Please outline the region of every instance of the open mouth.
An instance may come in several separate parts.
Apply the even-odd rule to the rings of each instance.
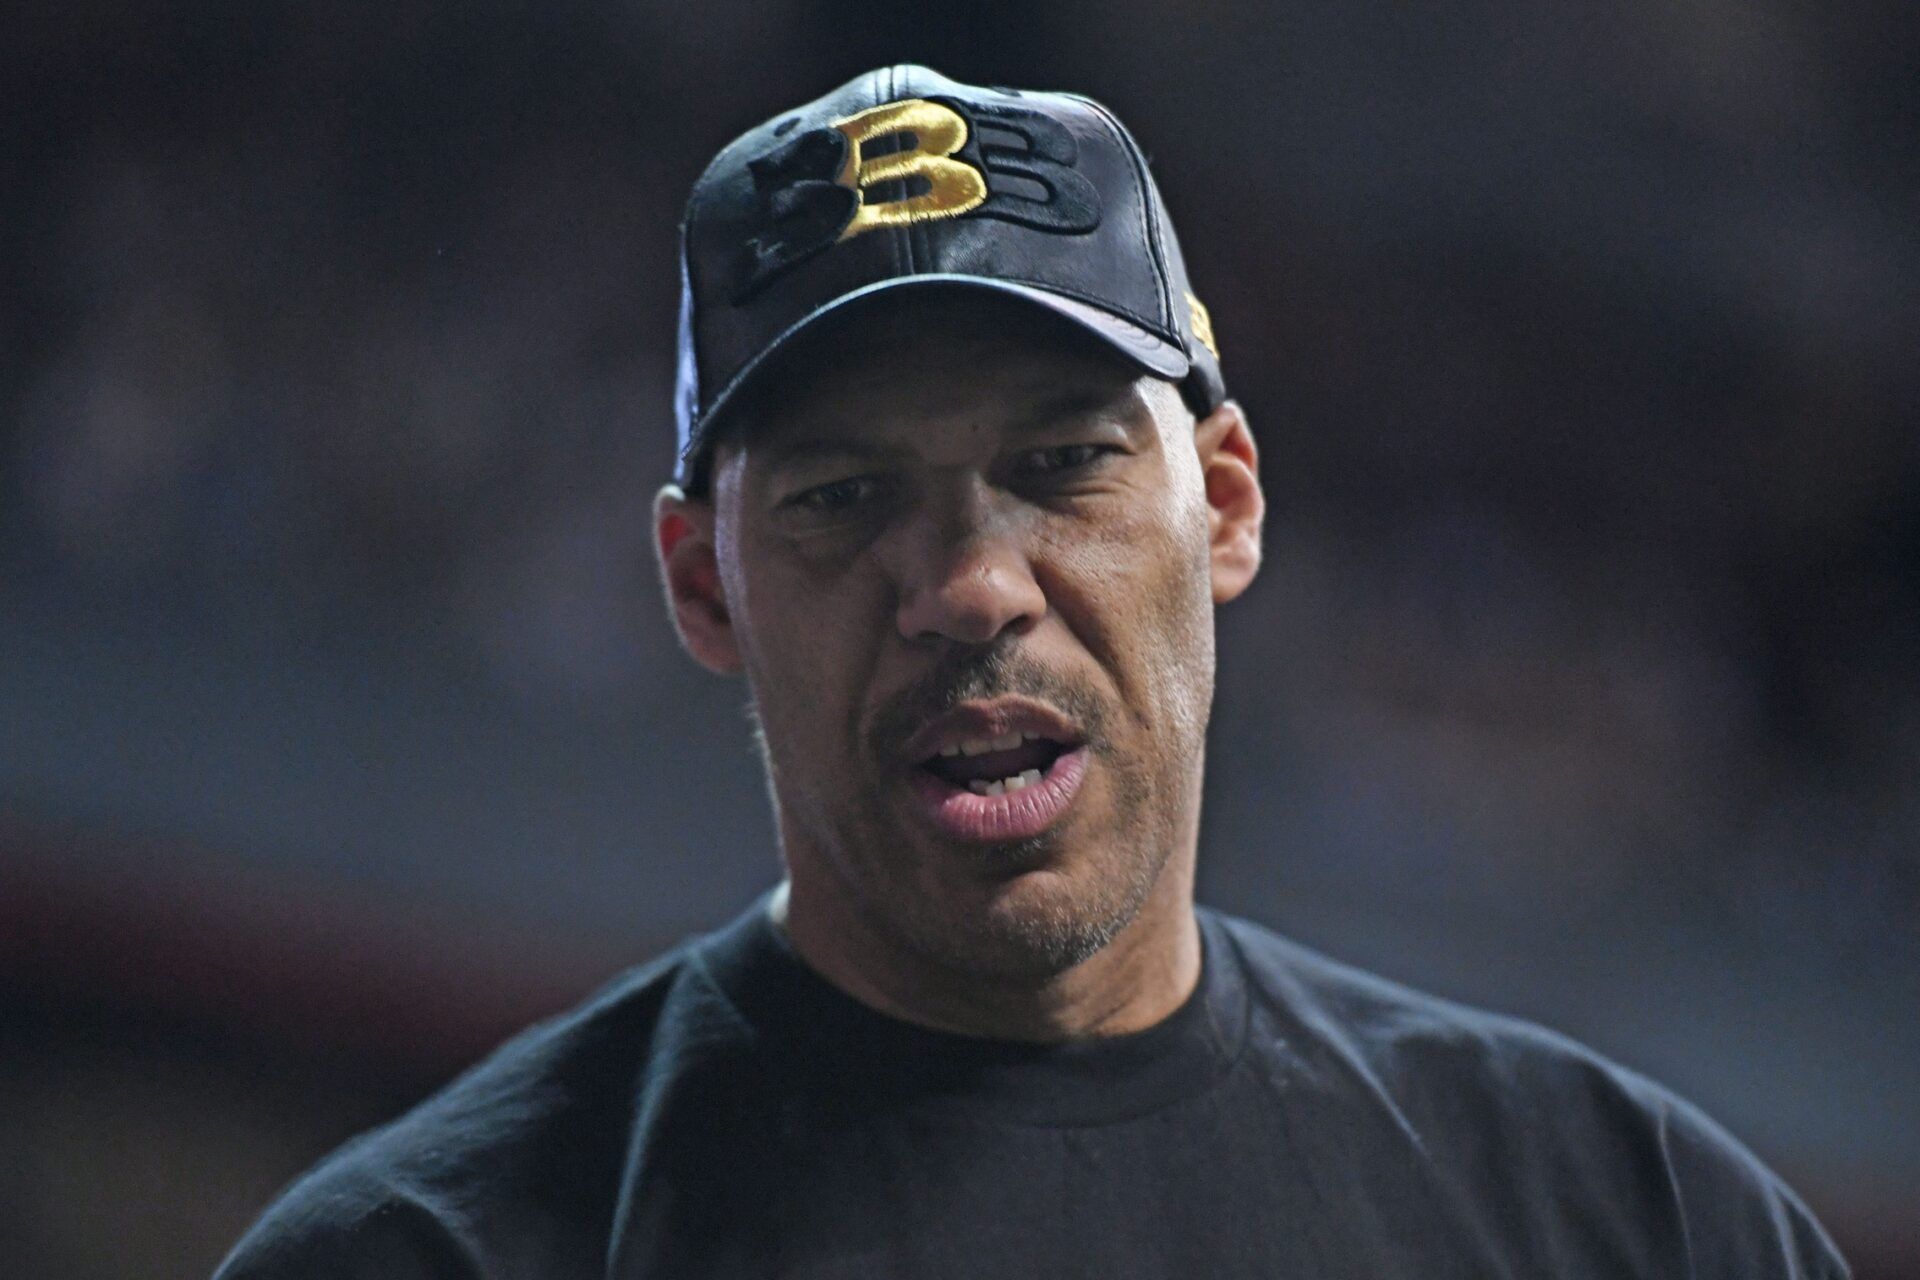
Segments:
[[[1012,733],[992,744],[992,749],[970,753],[954,747],[921,761],[918,768],[951,785],[982,797],[1014,793],[1038,783],[1049,774],[1058,759],[1072,749],[1073,745],[1030,733]]]
[[[1061,820],[1071,806],[1087,773],[1089,752],[1085,746],[1025,736],[1010,745],[1003,740],[975,754],[951,753],[930,758],[907,771],[919,812],[926,821],[952,839],[977,843],[1005,842],[1036,837]]]

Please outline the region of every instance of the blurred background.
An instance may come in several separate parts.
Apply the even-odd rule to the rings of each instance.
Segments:
[[[661,603],[646,513],[671,464],[676,221],[698,170],[737,133],[872,66],[912,59],[967,81],[1083,91],[1114,106],[1149,154],[1259,444],[1269,509],[1264,573],[1219,619],[1221,664],[1203,831],[1201,899],[1405,983],[1554,1025],[1699,1102],[1801,1191],[1865,1277],[1920,1277],[1920,242],[1916,229],[1920,16],[1891,0],[1828,6],[1772,0],[1546,6],[1164,5],[1112,0],[935,8],[819,0],[707,0],[699,6],[343,0],[322,6],[68,3],[9,13],[0,53],[0,1248],[12,1275],[80,1279],[204,1275],[280,1186],[350,1134],[402,1110],[512,1031],[740,908],[778,872],[742,685],[711,677],[680,652]]]

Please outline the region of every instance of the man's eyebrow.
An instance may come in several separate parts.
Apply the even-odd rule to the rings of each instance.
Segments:
[[[760,446],[757,450],[769,470],[827,458],[848,457],[868,458],[905,455],[908,451],[900,446],[883,444],[853,436],[814,436],[799,438],[780,438]]]
[[[1014,431],[1019,434],[1031,434],[1060,422],[1073,422],[1110,409],[1120,408],[1130,428],[1141,425],[1150,417],[1145,404],[1135,393],[1135,384],[1129,383],[1117,389],[1108,387],[1073,391],[1042,404],[1032,413],[1015,424]]]
[[[1121,407],[1130,434],[1149,425],[1152,414],[1129,387],[1122,390],[1075,391],[1046,402],[1014,422],[1010,433],[1019,436],[1035,434],[1058,423],[1079,420],[1110,408]],[[907,447],[868,440],[852,435],[817,435],[777,438],[757,448],[768,472],[826,459],[847,458],[873,459],[907,457],[912,451]]]

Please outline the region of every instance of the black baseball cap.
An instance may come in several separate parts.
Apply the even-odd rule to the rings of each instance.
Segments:
[[[1173,228],[1140,148],[1110,110],[1083,95],[964,85],[921,65],[902,64],[867,72],[808,104],[783,112],[728,144],[695,182],[681,226],[676,480],[690,496],[706,494],[710,453],[721,414],[774,355],[808,327],[880,293],[909,287],[974,288],[1028,300],[1092,332],[1151,374],[1176,382],[1197,418],[1213,412],[1225,396],[1209,314],[1191,289]]]

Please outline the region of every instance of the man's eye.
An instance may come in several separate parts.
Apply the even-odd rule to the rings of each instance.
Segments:
[[[1100,444],[1078,444],[1039,450],[1029,456],[1047,460],[1053,465],[1043,465],[1034,469],[1050,474],[1083,470],[1110,455],[1121,452],[1116,446]]]
[[[805,490],[787,499],[784,505],[815,513],[832,514],[846,511],[855,505],[860,495],[859,485],[873,485],[877,478],[872,476],[856,476],[835,481]]]

